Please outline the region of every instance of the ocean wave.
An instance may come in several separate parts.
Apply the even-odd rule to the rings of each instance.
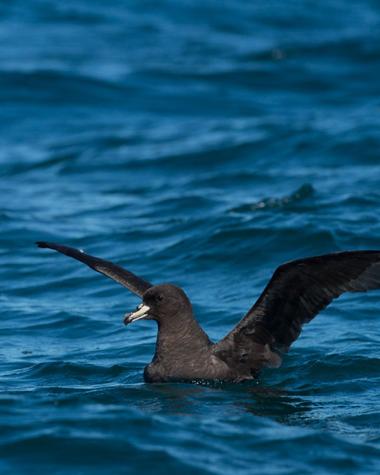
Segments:
[[[248,384],[144,384],[143,371],[154,355],[157,327],[149,321],[124,328],[121,316],[140,302],[137,296],[66,257],[36,248],[35,240],[57,241],[116,262],[153,283],[171,282],[183,287],[192,300],[197,317],[213,340],[223,337],[250,308],[278,265],[291,259],[347,249],[379,249],[378,81],[379,49],[377,38],[379,12],[372,2],[321,2],[310,8],[298,1],[253,3],[240,1],[164,2],[158,7],[151,2],[67,0],[18,0],[1,4],[0,53],[0,166],[2,201],[0,205],[0,299],[2,314],[0,321],[0,471],[3,475],[42,472],[62,474],[132,473],[244,474],[343,474],[378,475],[380,447],[378,398],[379,376],[378,293],[345,295],[313,320],[283,359],[282,368],[263,371],[259,379]]]
[[[236,212],[245,212],[261,210],[281,208],[289,207],[290,208],[295,204],[304,200],[311,197],[315,192],[313,186],[309,184],[305,184],[289,195],[281,198],[266,198],[255,203],[242,205],[238,207],[232,209],[229,211]]]

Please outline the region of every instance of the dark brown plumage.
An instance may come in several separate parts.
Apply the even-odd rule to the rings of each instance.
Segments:
[[[130,290],[132,292],[141,297],[148,288],[152,287],[152,284],[142,279],[134,274],[111,262],[87,254],[80,250],[70,247],[54,243],[38,241],[36,244],[41,248],[49,248],[76,259],[82,262],[94,270],[114,280]]]
[[[279,267],[255,304],[231,332],[218,343],[213,344],[194,318],[190,302],[183,290],[170,284],[153,285],[112,263],[86,254],[73,248],[52,243],[38,242],[39,247],[50,248],[81,261],[97,271],[117,281],[142,298],[143,302],[134,312],[126,316],[125,324],[140,319],[150,319],[158,322],[158,335],[155,354],[152,363],[145,368],[144,377],[148,382],[179,381],[192,381],[202,379],[238,382],[255,378],[263,367],[278,367],[281,363],[279,352],[287,351],[292,343],[298,338],[303,325],[311,320],[335,298],[346,292],[359,292],[380,288],[380,251],[357,251],[336,253],[292,261]]]

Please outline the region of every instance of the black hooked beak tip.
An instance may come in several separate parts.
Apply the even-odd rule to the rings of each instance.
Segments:
[[[127,325],[137,320],[143,319],[147,317],[150,309],[151,308],[143,303],[141,303],[136,309],[134,312],[125,314],[124,317],[124,324]]]

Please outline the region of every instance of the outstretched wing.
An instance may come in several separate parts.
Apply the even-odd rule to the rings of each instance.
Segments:
[[[335,253],[292,261],[277,268],[270,281],[257,301],[234,329],[215,346],[215,354],[229,364],[246,367],[254,372],[265,366],[279,366],[281,359],[275,351],[287,351],[300,334],[303,325],[311,320],[334,299],[346,292],[358,292],[380,288],[380,251],[355,251]]]
[[[87,254],[74,248],[54,243],[38,241],[36,244],[41,248],[50,248],[75,259],[77,259],[96,271],[116,281],[140,297],[153,285],[134,274],[111,262]]]

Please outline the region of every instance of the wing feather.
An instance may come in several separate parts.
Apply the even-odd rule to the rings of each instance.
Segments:
[[[252,370],[257,370],[261,366],[270,365],[271,356],[274,351],[287,351],[300,334],[304,324],[309,322],[334,299],[338,297],[345,292],[358,292],[376,289],[380,289],[380,251],[351,251],[330,254],[292,261],[277,268],[268,284],[257,301],[233,330],[215,346],[215,354],[231,364],[236,364],[242,352],[252,354],[248,360]],[[261,354],[267,354],[269,348],[272,352],[265,361],[260,355],[256,358],[255,354],[261,347]]]
[[[137,276],[131,272],[126,270],[119,266],[109,261],[98,258],[87,254],[81,251],[71,247],[49,242],[38,241],[36,244],[41,248],[47,248],[52,249],[82,262],[94,270],[114,280],[130,290],[132,292],[141,297],[152,285],[148,282]]]

